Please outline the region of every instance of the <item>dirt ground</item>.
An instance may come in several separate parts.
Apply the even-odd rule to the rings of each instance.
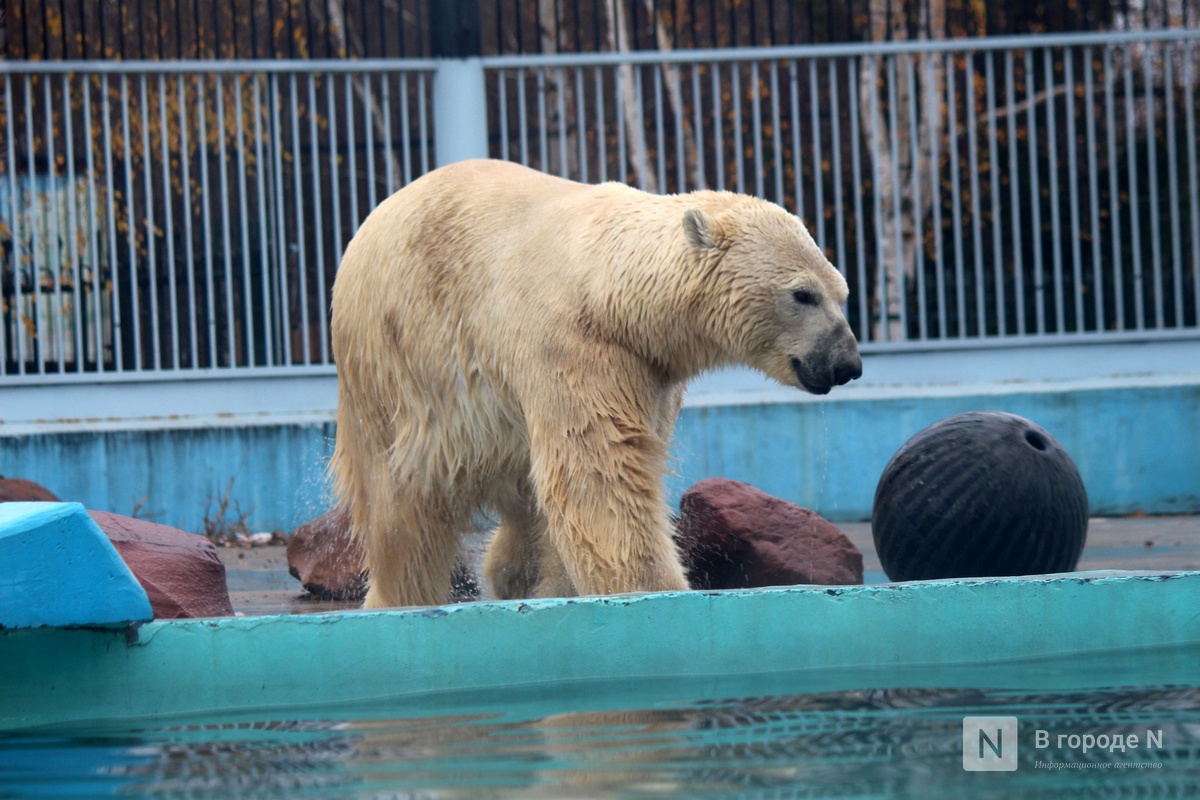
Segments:
[[[1078,567],[1079,571],[1112,569],[1135,570],[1200,570],[1200,516],[1166,516],[1162,517],[1096,518],[1090,519],[1087,544]],[[237,547],[218,548],[227,570],[227,581],[235,612],[248,615],[327,612],[355,608],[356,604],[312,599],[289,573],[285,546],[274,545],[253,548]],[[869,523],[841,523],[839,527],[863,553],[865,584],[886,582],[874,547]],[[479,563],[485,539],[483,534],[467,537],[467,551],[475,564]]]

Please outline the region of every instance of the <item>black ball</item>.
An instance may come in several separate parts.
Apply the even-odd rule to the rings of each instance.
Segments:
[[[894,581],[963,577],[1008,576],[1065,572],[1075,569],[1085,544],[1088,523],[1086,490],[1077,468],[1067,452],[1049,433],[1028,419],[1008,413],[984,411],[963,413],[942,420],[915,434],[889,461],[878,484],[873,505],[872,534],[884,572]]]

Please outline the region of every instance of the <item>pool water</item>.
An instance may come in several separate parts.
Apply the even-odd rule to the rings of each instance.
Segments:
[[[660,680],[628,685],[587,684],[495,690],[487,694],[394,700],[365,705],[237,714],[220,720],[200,718],[97,722],[82,726],[0,732],[0,797],[309,798],[689,798],[894,797],[935,798],[1186,797],[1200,794],[1200,690],[1194,686],[1033,690],[908,688],[788,693],[786,675],[767,680],[713,680],[684,699]],[[964,716],[1015,716],[1019,722],[1015,771],[964,771]],[[1088,739],[1112,743],[1114,735],[1139,737],[1137,747],[1081,749]],[[1038,731],[1046,731],[1050,745],[1038,748]]]

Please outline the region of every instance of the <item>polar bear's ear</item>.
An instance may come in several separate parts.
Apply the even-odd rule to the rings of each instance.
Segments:
[[[694,247],[700,249],[716,249],[720,247],[724,237],[719,225],[708,215],[698,209],[692,208],[685,211],[683,218],[683,228],[688,242]]]

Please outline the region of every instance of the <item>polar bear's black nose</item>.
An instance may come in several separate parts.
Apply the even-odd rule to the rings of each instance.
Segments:
[[[860,378],[862,374],[862,365],[861,358],[856,355],[851,359],[840,363],[836,366],[834,374],[834,383],[837,385],[844,385],[850,381]]]

